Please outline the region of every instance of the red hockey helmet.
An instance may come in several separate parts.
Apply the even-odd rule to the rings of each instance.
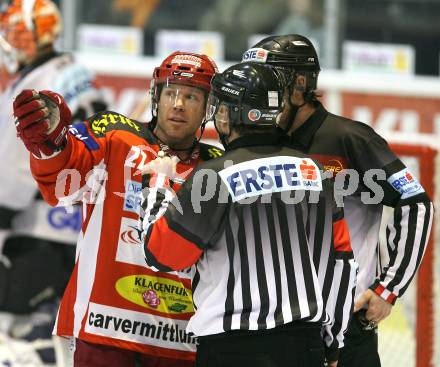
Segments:
[[[151,90],[153,116],[156,116],[157,110],[157,106],[159,99],[162,84],[181,84],[199,88],[209,93],[211,88],[210,83],[213,77],[218,71],[217,64],[207,55],[185,52],[176,51],[166,57],[159,67],[154,68]]]
[[[201,88],[209,92],[211,79],[218,70],[214,61],[206,55],[177,51],[168,56],[159,67],[156,67],[153,73],[153,79],[155,80],[155,84],[158,85],[166,82],[171,83],[183,84]]]

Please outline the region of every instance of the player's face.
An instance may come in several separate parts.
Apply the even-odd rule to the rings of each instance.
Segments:
[[[304,96],[304,91],[306,83],[305,76],[299,75],[296,80],[295,87],[290,95],[287,87],[284,92],[284,107],[282,112],[278,119],[278,126],[284,130],[290,123],[289,118],[291,118],[291,114],[292,106],[301,106],[305,103]]]
[[[205,113],[205,102],[206,104],[205,92],[199,88],[177,84],[170,84],[163,87],[159,98],[157,124],[155,130],[156,135],[165,143],[173,147],[180,149],[190,147],[203,120]]]

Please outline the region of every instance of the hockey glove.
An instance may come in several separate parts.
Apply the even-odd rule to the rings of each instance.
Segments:
[[[164,214],[167,209],[170,202],[174,196],[174,192],[170,187],[170,180],[176,176],[176,166],[178,161],[178,157],[165,157],[159,153],[159,157],[147,164],[143,173],[150,175],[149,186],[144,188],[141,192],[141,205],[139,215],[139,219],[138,228],[141,234],[141,239],[143,242],[151,225]]]
[[[62,96],[54,92],[45,90],[39,92],[29,89],[25,89],[16,97],[13,103],[13,111],[16,121],[17,136],[21,138],[26,147],[31,153],[40,158],[42,153],[47,156],[51,156],[55,152],[63,148],[66,141],[65,137],[68,129],[67,126],[71,121],[71,112],[64,100]]]

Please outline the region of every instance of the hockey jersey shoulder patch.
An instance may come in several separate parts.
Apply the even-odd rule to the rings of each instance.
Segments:
[[[73,125],[69,125],[69,133],[77,139],[84,143],[86,146],[90,151],[97,150],[99,149],[99,145],[96,141],[90,134],[85,124],[86,123],[81,122]]]
[[[224,151],[221,149],[215,146],[203,143],[201,143],[200,146],[200,156],[202,160],[202,161],[206,161],[217,158],[221,157],[224,155]]]
[[[92,118],[89,119],[89,125],[91,130],[96,137],[103,137],[107,133],[111,131],[117,130],[121,130],[131,132],[137,135],[143,135],[143,129],[141,124],[123,115],[122,115],[115,112],[107,111],[95,114]]]

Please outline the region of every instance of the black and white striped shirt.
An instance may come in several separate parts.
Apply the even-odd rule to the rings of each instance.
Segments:
[[[359,264],[359,271],[356,298],[370,288],[392,305],[405,292],[421,263],[430,235],[434,211],[432,202],[414,175],[391,150],[386,141],[370,127],[362,123],[329,113],[320,103],[315,103],[316,110],[288,139],[288,145],[309,155],[318,162],[328,171],[343,175],[346,170],[352,170],[358,174],[359,180],[356,191],[352,192],[343,198],[345,219],[348,224],[352,246],[356,260]],[[394,208],[394,214],[389,221],[386,237],[389,256],[389,261],[378,270],[378,245],[383,205]],[[379,202],[368,202],[361,196],[369,191],[366,176],[375,171],[383,172],[383,176],[374,180],[383,189],[383,196]]]
[[[334,204],[332,183],[328,180],[321,181],[318,167],[310,158],[289,148],[280,147],[273,136],[252,135],[239,138],[232,143],[224,156],[200,166],[184,184],[162,218],[158,219],[150,212],[144,217],[150,217],[150,223],[144,224],[145,254],[148,263],[162,271],[183,269],[194,264],[196,269],[193,279],[193,299],[196,312],[189,322],[188,330],[199,336],[217,334],[235,330],[265,330],[298,320],[323,323],[327,328],[326,341],[328,346],[343,347],[343,333],[347,326],[352,307],[357,269],[350,246],[348,231],[342,212]]]

